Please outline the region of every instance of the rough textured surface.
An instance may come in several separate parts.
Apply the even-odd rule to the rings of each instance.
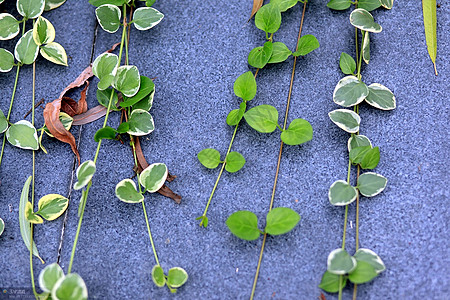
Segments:
[[[240,172],[223,176],[209,211],[210,226],[202,230],[195,219],[202,212],[219,170],[207,170],[198,163],[195,155],[203,148],[214,147],[224,155],[233,131],[225,122],[226,114],[237,107],[238,101],[232,92],[233,80],[248,69],[246,58],[249,51],[264,42],[264,34],[246,21],[251,9],[251,1],[196,1],[157,1],[155,7],[165,14],[164,20],[149,32],[139,32],[133,28],[130,43],[130,63],[137,65],[143,75],[156,78],[155,102],[151,112],[157,129],[141,143],[149,162],[165,162],[178,178],[169,186],[184,197],[181,206],[159,195],[147,195],[145,202],[160,260],[164,269],[179,265],[189,271],[189,282],[174,296],[166,289],[157,289],[149,276],[154,262],[141,206],[122,203],[114,196],[114,187],[121,179],[132,176],[132,157],[129,147],[108,140],[102,146],[93,186],[88,200],[73,270],[83,276],[92,299],[245,299],[249,297],[262,240],[246,243],[231,235],[223,223],[234,210],[252,210],[263,220],[269,205],[279,146],[278,134],[260,134],[243,125],[239,129],[233,150],[241,152],[248,161]],[[448,235],[450,214],[448,208],[449,153],[448,92],[450,38],[445,34],[450,25],[450,1],[442,0],[438,9],[438,78],[434,73],[425,45],[420,1],[399,1],[391,11],[380,9],[372,14],[383,27],[383,32],[372,36],[370,65],[363,67],[363,78],[367,83],[378,82],[390,88],[396,95],[398,108],[390,112],[383,112],[365,105],[361,105],[362,131],[381,149],[382,157],[376,171],[390,179],[386,190],[376,198],[361,200],[360,233],[361,246],[373,249],[383,258],[388,270],[373,282],[358,287],[359,299],[444,299],[450,294]],[[316,299],[321,292],[317,286],[325,269],[327,253],[341,245],[344,210],[328,204],[327,192],[331,183],[346,176],[347,165],[346,134],[330,122],[326,113],[336,108],[331,99],[334,86],[341,77],[338,61],[341,52],[354,53],[354,32],[348,21],[349,12],[332,12],[320,1],[311,1],[307,9],[303,33],[317,35],[322,47],[298,61],[289,119],[301,117],[310,121],[315,131],[314,140],[300,147],[285,147],[274,205],[291,207],[302,215],[299,226],[289,234],[268,239],[256,293],[256,299]],[[65,47],[69,57],[69,68],[56,66],[39,57],[37,65],[36,100],[50,101],[89,64],[96,29],[94,10],[86,1],[69,0],[63,6],[44,15],[56,26],[56,41]],[[20,191],[31,169],[31,152],[13,148],[8,143],[0,171],[0,216],[5,220],[6,228],[0,239],[0,288],[30,288],[29,256],[20,236],[18,214]],[[68,194],[74,159],[68,146],[45,136],[44,141],[50,154],[37,153],[36,200],[48,193]],[[257,77],[258,93],[251,105],[270,104],[284,111],[293,60],[265,68]],[[62,223],[62,218],[35,227],[35,239],[42,257],[48,263],[56,261]],[[18,121],[30,107],[32,90],[32,66],[24,66],[21,71],[11,121]],[[77,209],[81,192],[72,192],[61,258],[62,268],[67,269],[78,220]],[[274,37],[294,49],[302,7],[298,5],[283,15],[283,24]],[[93,136],[102,119],[82,127],[80,152],[82,160],[92,159],[96,148]],[[0,109],[7,112],[15,73],[0,74]],[[108,34],[99,29],[93,54],[98,55],[120,39],[120,33]],[[353,253],[355,232],[349,225],[347,235],[347,249]],[[88,93],[89,106],[96,106],[95,81]],[[36,110],[36,126],[43,124],[42,107]],[[0,42],[0,47],[13,50],[14,42]],[[118,125],[119,117],[117,113],[110,118],[110,124]],[[36,277],[43,266],[34,258]],[[352,204],[349,217],[353,224],[355,208]],[[347,286],[344,297],[350,299],[352,290]],[[337,295],[326,295],[327,299],[337,299]],[[15,5],[6,3],[8,10]]]

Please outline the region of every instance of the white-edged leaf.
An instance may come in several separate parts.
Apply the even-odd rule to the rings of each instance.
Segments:
[[[109,4],[105,4],[96,8],[95,13],[98,21],[103,30],[104,30],[109,33],[113,33],[117,31],[119,29],[120,25],[121,12],[119,8],[117,6]]]
[[[364,135],[352,135],[349,139],[347,145],[348,143],[348,151],[350,152],[353,148],[365,146],[370,146],[372,149],[372,144],[370,140]]]
[[[358,104],[362,102],[366,98],[369,93],[368,88],[364,82],[360,81],[357,77],[353,76],[346,76],[339,81],[334,90],[333,97],[333,101],[337,104],[346,107],[350,107]]]
[[[365,98],[366,102],[372,106],[382,110],[392,110],[396,108],[396,100],[394,94],[386,87],[378,83],[374,83],[369,86],[369,95]]]
[[[54,9],[60,6],[66,2],[66,0],[45,0],[45,5],[44,10],[47,11]]]
[[[63,214],[66,210],[69,204],[69,200],[65,197],[58,194],[47,194],[40,199],[38,203],[38,212],[35,212],[48,221],[54,220]]]
[[[164,16],[162,13],[155,9],[151,7],[141,7],[137,9],[136,9],[133,15],[133,19],[132,21],[137,30],[147,30],[155,26],[159,23],[160,23]]]
[[[45,0],[17,0],[16,5],[18,13],[27,19],[32,19],[36,18],[40,16],[44,10],[45,6]]]
[[[339,248],[332,251],[329,255],[327,261],[327,269],[330,273],[338,275],[344,275],[352,272],[356,268],[357,264],[356,259],[350,256],[345,250]]]
[[[84,162],[77,168],[76,175],[78,180],[79,181],[74,184],[74,190],[78,190],[82,188],[87,185],[92,178],[96,171],[96,167],[95,163],[91,160],[88,160]]]
[[[30,203],[32,202],[27,202],[25,208],[25,216],[28,221],[33,224],[39,224],[43,223],[43,219],[41,217],[34,213],[32,204]]]
[[[103,53],[96,58],[93,63],[92,67],[92,71],[95,76],[101,80],[98,84],[98,89],[103,90],[107,89],[113,82],[117,71],[119,60],[117,55],[110,53]]]
[[[328,197],[331,204],[337,206],[344,206],[349,204],[355,201],[357,196],[357,190],[352,186],[345,181],[343,180],[336,180],[331,186],[328,193]]]
[[[1,133],[5,132],[8,128],[9,125],[7,120],[5,116],[4,115],[3,111],[0,110],[0,133]]]
[[[31,29],[24,34],[19,40],[16,44],[14,54],[16,59],[23,64],[32,64],[36,59],[39,52],[39,46],[35,42],[33,38],[33,30]]]
[[[352,110],[344,109],[338,109],[329,113],[329,116],[332,121],[339,127],[345,131],[351,133],[355,133],[359,131],[359,126],[361,119],[359,115],[353,111]]]
[[[0,218],[0,237],[4,231],[5,225],[5,224],[3,220],[3,219]]]
[[[356,252],[353,257],[358,261],[363,261],[368,263],[374,267],[376,273],[378,274],[384,271],[386,268],[383,261],[381,259],[375,252],[369,249],[363,248],[359,248]]]
[[[20,30],[19,23],[15,17],[8,13],[0,13],[0,40],[8,40],[13,38],[19,34]]]
[[[387,9],[392,9],[394,0],[380,0],[382,6]]]
[[[67,66],[68,64],[67,59],[67,55],[64,48],[59,44],[55,42],[52,42],[47,44],[40,47],[40,54],[46,59],[56,64]]]
[[[148,111],[140,109],[134,109],[130,115],[128,120],[129,126],[129,130],[126,132],[134,136],[143,136],[148,134],[152,132],[155,128],[154,121],[152,117]]]
[[[14,64],[14,57],[12,53],[6,49],[0,48],[0,72],[8,72],[13,68]]]
[[[168,169],[166,165],[162,163],[155,163],[150,165],[145,169],[141,172],[139,179],[140,184],[145,187],[146,190],[151,193],[157,192],[164,184],[168,175]]]
[[[83,279],[76,273],[71,273],[63,277],[61,277],[55,284],[52,290],[51,294],[52,300],[87,300],[88,296],[88,293],[86,285]]]
[[[38,139],[37,132],[34,126],[28,121],[24,120],[21,120],[10,126],[6,132],[6,136],[9,143],[19,148],[30,150],[39,150],[39,144]]]
[[[115,192],[116,196],[122,201],[128,203],[138,203],[143,201],[144,200],[144,196],[140,193],[137,190],[136,185],[134,181],[130,179],[125,179],[121,181],[116,185]]]
[[[114,78],[113,85],[114,87],[127,97],[131,97],[135,95],[139,91],[140,85],[140,76],[138,68],[135,66],[127,65],[125,66],[120,66],[117,70],[117,72]]]
[[[353,11],[350,15],[350,23],[357,28],[366,31],[376,33],[378,33],[382,31],[382,26],[374,22],[374,18],[373,17],[368,11],[364,9],[358,8]]]
[[[53,42],[55,38],[55,30],[53,24],[45,18],[41,16],[39,16],[35,23],[33,27],[33,38],[36,44],[38,45],[47,44]]]
[[[387,184],[387,178],[379,174],[372,172],[367,172],[361,175],[360,175],[357,181],[357,187],[359,191],[363,196],[368,197],[372,197],[377,195],[382,192],[385,188]]]
[[[365,32],[364,35],[362,52],[363,58],[366,64],[369,64],[370,60],[370,34],[369,32]]]
[[[64,273],[61,267],[56,263],[52,263],[44,268],[40,273],[38,278],[39,286],[40,287],[42,291],[49,293],[51,292],[55,284],[60,278],[64,277]]]
[[[170,287],[175,288],[181,287],[187,281],[188,277],[188,275],[186,271],[182,268],[178,267],[174,267],[174,268],[169,269],[167,277],[167,283]]]
[[[166,283],[166,278],[163,270],[161,266],[159,265],[155,265],[152,269],[151,276],[152,274],[152,279],[156,286],[160,287],[164,287]]]

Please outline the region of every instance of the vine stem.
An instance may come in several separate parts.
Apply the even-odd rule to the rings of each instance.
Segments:
[[[259,257],[252,288],[250,299],[253,300],[259,275],[261,265],[266,242],[267,238],[267,233],[264,233]],[[283,126],[283,130],[287,129],[286,128],[289,110],[293,86],[296,67],[297,60],[297,56],[295,56],[294,59],[289,88],[288,97],[287,101],[284,121]],[[280,145],[275,176],[272,192],[269,208],[269,212],[272,210],[277,184],[282,155],[283,145],[285,144],[281,141]],[[305,14],[307,1],[304,1],[303,6],[297,40],[296,47],[296,52],[298,50],[300,38],[301,38],[302,31]]]
[[[223,161],[221,169],[217,178],[215,184],[213,188],[202,216],[203,217],[199,225],[201,227],[203,226],[206,215],[211,202],[223,172],[226,164],[227,163]],[[225,157],[227,157],[231,150],[237,131],[238,127],[240,123],[238,123],[235,127],[229,146]],[[255,79],[259,71],[259,68],[255,71],[254,77]]]
[[[92,185],[92,179],[88,184],[84,192],[80,201],[83,203],[80,214],[73,246],[70,259],[68,270],[68,274],[70,273],[73,265],[74,257],[79,236],[85,209],[86,203],[88,196],[90,188]],[[120,49],[119,54],[119,66],[122,57],[127,25],[126,20],[124,20]],[[107,123],[112,104],[113,97],[114,93],[114,90],[112,90],[108,105],[108,109],[107,110],[102,128],[105,128]],[[94,164],[96,164],[101,146],[102,140],[99,140],[98,144],[94,158]],[[123,15],[126,16],[126,6],[124,3],[123,8]]]

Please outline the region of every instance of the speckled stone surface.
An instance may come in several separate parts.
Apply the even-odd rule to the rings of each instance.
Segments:
[[[231,235],[224,222],[234,210],[251,210],[257,214],[263,227],[271,195],[279,146],[279,134],[260,134],[243,125],[239,128],[233,149],[243,154],[248,162],[239,173],[223,175],[209,210],[210,224],[207,229],[200,228],[194,218],[201,215],[219,170],[207,170],[199,164],[195,155],[204,148],[212,147],[225,154],[233,129],[225,124],[227,113],[239,103],[232,90],[234,80],[249,68],[246,62],[248,51],[264,42],[264,33],[247,21],[252,1],[169,1],[157,1],[155,7],[166,15],[160,24],[148,32],[131,31],[130,63],[136,65],[142,74],[155,79],[156,93],[152,113],[157,129],[141,142],[148,162],[164,162],[178,178],[169,186],[184,197],[180,205],[159,195],[147,195],[145,202],[161,265],[165,270],[178,265],[189,271],[189,281],[174,295],[154,285],[149,274],[155,263],[141,206],[122,203],[114,196],[114,187],[120,180],[132,176],[133,161],[129,147],[113,141],[103,142],[87,205],[73,269],[87,281],[90,299],[245,299],[249,297],[262,240],[244,242]],[[448,89],[450,72],[449,53],[450,0],[442,0],[438,9],[438,78],[434,74],[425,44],[420,1],[397,1],[391,11],[381,9],[372,13],[383,28],[382,33],[371,35],[371,63],[362,70],[365,83],[380,82],[396,94],[397,109],[388,113],[361,104],[362,132],[381,148],[381,162],[375,170],[389,179],[387,189],[377,197],[361,200],[360,231],[361,246],[375,250],[385,262],[387,270],[373,282],[358,286],[359,299],[446,299],[450,293],[450,255],[448,237],[450,213],[448,206],[449,156]],[[267,240],[255,299],[317,299],[321,292],[317,286],[325,269],[328,252],[341,246],[344,209],[331,206],[327,198],[328,187],[337,179],[345,179],[348,161],[346,143],[348,136],[329,120],[327,113],[337,107],[332,100],[333,89],[342,76],[338,64],[340,52],[354,53],[354,32],[348,21],[350,11],[336,12],[327,9],[324,1],[309,1],[302,33],[316,35],[322,45],[319,49],[298,61],[289,119],[300,117],[310,121],[314,129],[314,140],[301,146],[284,148],[274,206],[291,207],[303,217],[293,232]],[[50,101],[90,63],[92,51],[95,57],[120,40],[120,33],[110,34],[96,28],[94,8],[85,1],[68,0],[62,7],[44,14],[56,27],[56,41],[64,46],[69,56],[69,67],[56,66],[39,57],[36,69],[36,100]],[[20,191],[31,171],[31,153],[7,145],[0,171],[0,216],[7,226],[0,240],[0,289],[30,288],[29,257],[20,235],[18,217]],[[74,160],[69,146],[45,136],[44,142],[49,154],[38,152],[36,168],[36,200],[48,193],[69,194]],[[250,105],[269,104],[284,112],[293,60],[265,68],[257,75],[258,93]],[[63,222],[62,218],[35,227],[35,241],[42,257],[48,263],[56,261]],[[11,121],[21,120],[32,103],[32,66],[24,66],[21,71]],[[78,219],[77,210],[81,192],[74,191],[71,196],[61,255],[61,266],[67,270]],[[283,24],[274,37],[294,49],[302,10],[299,5],[283,14]],[[81,160],[92,159],[96,148],[93,137],[103,120],[82,127],[80,145]],[[8,111],[15,72],[0,74],[0,110]],[[355,231],[350,225],[347,232],[347,249],[353,254]],[[91,108],[97,104],[94,80],[88,93],[88,103]],[[42,108],[36,108],[36,125],[43,125]],[[12,50],[16,41],[0,41],[0,47]],[[119,114],[111,114],[110,125],[118,126]],[[44,266],[34,258],[35,276]],[[349,217],[354,225],[355,207],[351,204]],[[351,299],[351,286],[344,290],[344,299]],[[7,1],[1,8],[14,8],[14,1]],[[337,295],[326,294],[326,299],[337,299]],[[79,127],[71,130],[78,139]]]

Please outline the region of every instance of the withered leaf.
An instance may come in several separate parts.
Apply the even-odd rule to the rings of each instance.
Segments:
[[[253,6],[252,8],[251,15],[248,21],[250,21],[253,17],[258,11],[262,6],[264,1],[265,0],[253,0]]]
[[[73,118],[73,125],[82,125],[87,124],[101,118],[106,115],[107,109],[107,108],[101,105],[99,105],[92,108],[90,109],[84,113],[77,115],[76,114]]]

